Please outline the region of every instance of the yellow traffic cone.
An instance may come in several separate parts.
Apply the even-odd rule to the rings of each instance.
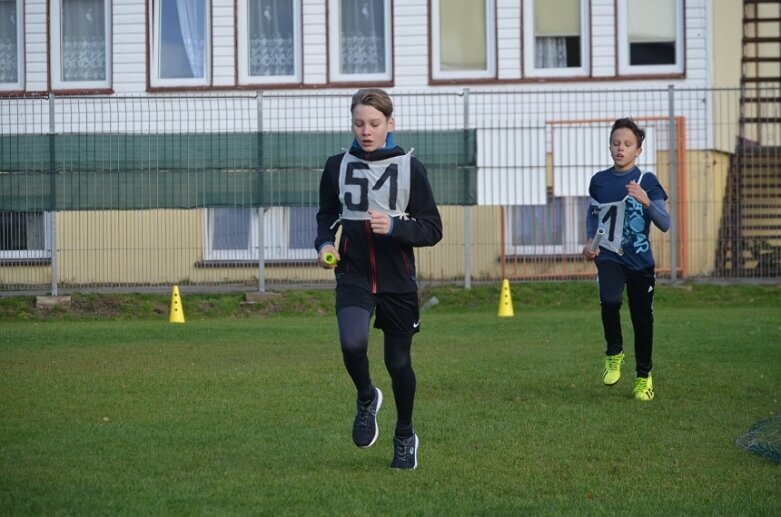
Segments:
[[[507,279],[504,279],[502,283],[501,293],[498,314],[499,317],[513,317],[514,313],[513,308],[509,282]]]
[[[185,323],[185,319],[182,305],[179,292],[178,286],[175,285],[173,288],[169,320],[169,323]]]

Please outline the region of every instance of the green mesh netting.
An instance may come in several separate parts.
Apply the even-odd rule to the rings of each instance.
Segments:
[[[744,434],[737,438],[736,445],[754,453],[758,454],[775,462],[781,464],[781,414],[777,414],[770,418],[756,423]]]
[[[295,133],[291,132],[253,133],[238,133],[4,135],[0,135],[0,211],[95,210],[220,207],[317,206],[320,176],[326,159],[350,143],[352,136],[347,133]],[[425,165],[438,205],[471,205],[477,203],[476,131],[441,130],[425,132],[398,132],[397,142],[408,150],[415,148],[414,155]]]

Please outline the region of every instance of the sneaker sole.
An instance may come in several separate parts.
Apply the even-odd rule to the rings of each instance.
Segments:
[[[358,445],[359,448],[365,448],[363,449],[369,448],[375,444],[379,435],[379,426],[376,420],[377,415],[382,405],[383,399],[382,391],[378,388],[376,388],[378,399],[377,404],[377,408],[375,412],[375,433],[373,439],[366,445]]]
[[[415,462],[412,468],[412,470],[417,469],[418,465],[418,461],[419,439],[416,433],[415,436]]]
[[[607,386],[613,386],[619,382],[620,378],[615,381],[611,383],[605,382],[604,377],[603,376],[603,384]]]

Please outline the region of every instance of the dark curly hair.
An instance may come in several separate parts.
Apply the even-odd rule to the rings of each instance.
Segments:
[[[612,142],[612,137],[615,131],[622,128],[626,128],[633,132],[637,139],[638,143],[638,148],[641,148],[645,137],[645,131],[638,126],[633,119],[629,118],[621,118],[616,120],[613,124],[611,128],[610,135],[610,139]]]

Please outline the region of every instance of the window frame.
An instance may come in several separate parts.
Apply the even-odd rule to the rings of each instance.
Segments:
[[[497,75],[497,45],[496,0],[485,0],[486,34],[486,59],[487,69],[478,71],[441,71],[441,64],[440,27],[439,23],[440,17],[440,0],[431,0],[430,25],[431,41],[431,77],[433,81],[471,80],[476,79],[495,79]]]
[[[580,253],[586,241],[581,241],[581,237],[585,238],[585,209],[579,214],[579,202],[587,202],[589,197],[579,196],[555,196],[550,192],[546,197],[546,205],[518,205],[508,206],[504,212],[505,240],[505,253],[509,256],[523,256],[576,255]],[[514,209],[532,206],[546,207],[556,199],[560,199],[562,203],[562,242],[557,244],[514,244],[513,240],[514,228]]]
[[[328,66],[329,82],[339,83],[348,82],[352,83],[367,82],[388,82],[393,80],[393,33],[392,0],[383,0],[384,18],[386,71],[381,73],[347,74],[340,72],[341,59],[340,30],[341,0],[328,0],[327,6],[328,14],[328,33],[327,37],[328,49]]]
[[[204,259],[208,261],[233,262],[251,261],[255,262],[259,261],[258,251],[259,210],[263,210],[264,260],[284,262],[295,261],[316,261],[317,253],[314,247],[315,225],[311,245],[305,248],[291,248],[289,231],[291,227],[291,210],[295,208],[308,208],[306,207],[270,207],[266,208],[246,207],[235,207],[246,209],[248,217],[250,217],[248,247],[243,249],[213,250],[212,241],[214,208],[207,208],[204,212]],[[311,221],[316,225],[314,217]]]
[[[627,0],[618,0],[616,5],[617,45],[617,71],[619,76],[644,75],[681,75],[685,73],[685,0],[675,0],[676,18],[675,41],[676,45],[675,54],[676,63],[671,65],[630,65],[630,47],[628,29],[628,10]]]
[[[160,51],[159,39],[161,18],[160,14],[161,0],[149,0],[153,6],[149,11],[150,18],[149,23],[150,28],[149,35],[150,39],[149,46],[150,52],[149,61],[149,83],[151,87],[194,87],[211,86],[213,60],[212,56],[213,48],[212,36],[213,32],[211,12],[212,0],[204,0],[204,14],[205,28],[204,41],[205,45],[204,54],[204,78],[173,78],[169,79],[159,77]]]
[[[63,79],[61,42],[62,38],[61,26],[62,22],[62,0],[53,0],[49,3],[50,9],[50,74],[52,89],[59,90],[110,89],[112,85],[113,69],[112,65],[113,61],[113,28],[112,24],[113,14],[113,2],[109,0],[102,0],[104,5],[105,43],[105,52],[106,60],[105,64],[106,74],[105,80],[99,81],[67,81]]]
[[[581,8],[580,25],[580,45],[581,63],[580,67],[546,68],[537,68],[535,63],[536,47],[536,40],[534,28],[534,0],[523,0],[523,14],[522,39],[523,53],[524,75],[531,78],[546,77],[588,77],[590,73],[591,42],[590,25],[590,0],[578,0]]]
[[[42,259],[52,259],[52,221],[54,216],[53,212],[36,210],[30,212],[38,212],[43,214],[42,223],[43,227],[44,245],[43,249],[25,250],[0,250],[0,260],[5,261],[31,260]]]
[[[237,21],[236,25],[237,49],[237,65],[239,85],[265,85],[288,84],[301,84],[303,75],[303,47],[302,0],[290,0],[293,5],[294,54],[295,58],[293,75],[275,76],[256,76],[250,75],[248,62],[249,50],[249,4],[250,0],[239,0],[237,6]]]
[[[16,10],[16,29],[17,51],[17,80],[14,82],[0,82],[0,91],[22,91],[25,87],[25,62],[24,11],[24,4],[23,0],[15,0]]]

